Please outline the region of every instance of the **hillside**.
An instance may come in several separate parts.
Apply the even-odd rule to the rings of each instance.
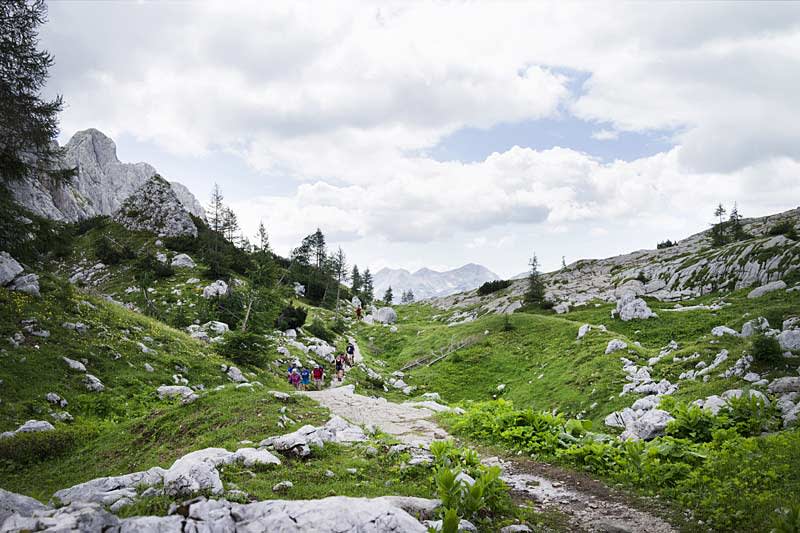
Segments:
[[[786,236],[781,226],[785,224],[790,228],[800,228],[800,208],[765,217],[741,220],[744,235],[741,239],[721,246],[712,246],[710,229],[677,242],[671,247],[653,250],[643,250],[604,259],[585,259],[569,264],[566,268],[542,275],[547,288],[546,298],[556,304],[563,303],[570,307],[585,305],[592,300],[615,301],[623,294],[645,295],[663,301],[679,301],[717,292],[722,293],[779,280],[792,284],[800,281],[800,241]],[[442,309],[456,308],[473,311],[478,315],[487,312],[512,312],[522,305],[521,301],[527,285],[525,279],[518,279],[506,290],[480,298],[473,292],[434,299],[431,304]]]
[[[401,293],[412,290],[416,300],[421,300],[463,292],[476,288],[485,282],[500,279],[497,275],[479,264],[468,264],[453,270],[441,272],[423,268],[412,273],[404,269],[395,269],[383,268],[374,274],[374,280],[375,294],[381,297],[390,286],[395,296],[395,300],[399,301]]]
[[[667,249],[572,265],[564,272],[546,275],[549,296],[562,294],[571,305],[551,310],[519,305],[524,281],[480,298],[472,292],[389,309],[369,309],[371,320],[356,321],[348,304],[341,319],[327,308],[328,281],[310,265],[298,265],[268,253],[240,249],[185,212],[167,183],[155,176],[123,202],[113,218],[101,217],[61,228],[64,251],[17,268],[3,255],[0,336],[9,339],[0,373],[0,470],[3,489],[65,506],[62,512],[72,520],[87,501],[111,524],[156,520],[170,522],[169,507],[195,495],[211,496],[226,506],[261,504],[324,507],[329,496],[349,496],[348,510],[331,514],[330,527],[358,527],[357,509],[388,505],[387,512],[421,529],[418,519],[444,516],[430,498],[442,494],[443,466],[460,468],[493,487],[496,500],[481,499],[480,511],[467,511],[468,502],[454,504],[484,532],[515,524],[569,530],[609,520],[631,531],[706,530],[736,530],[737,521],[759,530],[781,518],[773,510],[799,505],[795,466],[799,449],[797,357],[800,353],[796,243],[791,237],[769,234],[777,219],[795,220],[796,211],[748,224],[748,238],[716,248],[704,245],[704,233]],[[358,342],[358,358],[341,383],[319,392],[292,394],[284,373],[288,364],[328,365],[351,336]],[[564,482],[577,502],[595,501],[575,472],[588,472],[602,497],[596,509],[552,498]],[[705,274],[737,273],[725,289],[686,271],[698,263]],[[286,318],[291,303],[304,311],[298,327],[274,327]],[[636,271],[671,280],[650,292]],[[531,470],[548,489],[545,495],[527,488]],[[298,280],[316,284],[316,302],[297,288]],[[742,450],[749,450],[748,469],[731,469]],[[389,495],[422,498],[380,503],[375,498]],[[536,506],[509,506],[509,495]],[[454,445],[433,444],[452,433]],[[542,471],[543,461],[565,470]],[[634,319],[624,312],[625,305],[635,305]],[[492,477],[499,463],[504,483]],[[155,195],[166,199],[151,205],[145,200]],[[736,489],[749,482],[746,495]]]

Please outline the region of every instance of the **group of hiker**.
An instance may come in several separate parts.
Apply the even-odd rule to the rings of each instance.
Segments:
[[[325,370],[321,365],[317,364],[310,370],[298,361],[290,364],[288,368],[288,381],[298,390],[310,390],[313,382],[313,389],[320,390],[324,387],[325,375]],[[336,355],[333,361],[333,365],[335,370],[334,379],[341,383],[343,383],[345,367],[351,367],[354,365],[355,347],[352,342],[347,345],[346,352]]]

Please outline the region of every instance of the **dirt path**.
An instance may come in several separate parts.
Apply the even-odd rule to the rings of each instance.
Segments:
[[[525,460],[502,460],[495,457],[482,459],[484,464],[501,466],[504,473],[502,478],[511,488],[514,495],[520,498],[535,501],[541,508],[557,510],[567,516],[574,530],[593,532],[669,533],[676,531],[669,523],[651,514],[632,507],[625,497],[601,483],[586,476],[565,470]],[[331,412],[357,424],[375,427],[405,443],[427,448],[433,440],[449,438],[448,433],[433,421],[434,411],[391,402],[383,398],[369,397],[354,393],[354,385],[348,385],[303,393],[328,408]],[[351,339],[356,348],[356,362],[362,360],[358,345]]]

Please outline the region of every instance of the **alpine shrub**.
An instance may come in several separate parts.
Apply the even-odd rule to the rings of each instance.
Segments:
[[[509,287],[513,282],[509,280],[495,280],[493,281],[489,281],[484,283],[478,288],[477,293],[478,295],[483,296],[490,294]]]
[[[224,335],[223,341],[215,345],[218,353],[223,356],[239,364],[263,367],[267,361],[266,354],[268,350],[269,344],[263,336],[251,332],[231,331]]]
[[[753,338],[751,346],[751,353],[755,360],[758,361],[768,362],[781,360],[782,352],[779,341],[775,337],[759,334]]]
[[[307,317],[307,310],[301,306],[295,307],[293,305],[289,304],[280,314],[276,320],[275,327],[281,331],[285,331],[289,329],[296,329],[304,325]]]

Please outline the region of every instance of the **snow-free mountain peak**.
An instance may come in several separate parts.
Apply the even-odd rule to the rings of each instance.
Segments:
[[[77,168],[77,174],[67,183],[56,183],[44,176],[33,176],[9,183],[8,187],[18,202],[36,214],[50,219],[72,222],[100,215],[112,215],[126,199],[157,173],[155,168],[147,163],[123,163],[118,160],[115,141],[94,127],[76,132],[64,147],[63,168]],[[172,182],[171,186],[181,204],[190,213],[201,218],[205,218],[203,207],[189,190],[181,184]]]
[[[408,270],[383,268],[374,275],[375,294],[381,298],[390,285],[397,302],[404,291],[411,290],[417,300],[448,295],[473,289],[488,281],[499,279],[497,275],[485,267],[471,263],[455,269],[442,272],[425,267],[419,269],[412,274]]]

